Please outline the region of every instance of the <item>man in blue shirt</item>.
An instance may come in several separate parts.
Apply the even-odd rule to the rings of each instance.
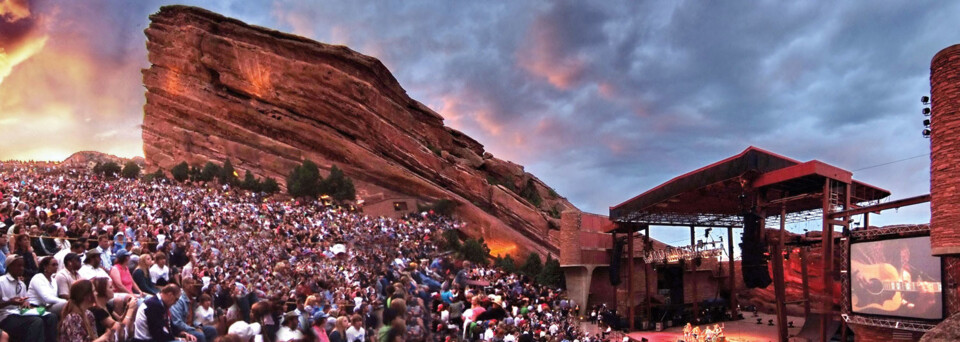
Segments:
[[[202,285],[198,283],[192,278],[186,278],[182,281],[183,287],[178,300],[170,308],[171,320],[174,327],[189,334],[194,336],[198,342],[203,342],[212,341],[216,338],[217,334],[216,328],[211,326],[205,326],[201,328],[192,327],[189,323],[193,321],[190,316],[191,298],[199,296]]]

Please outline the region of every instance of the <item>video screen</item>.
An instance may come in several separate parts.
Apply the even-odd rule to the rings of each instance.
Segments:
[[[940,257],[931,256],[930,241],[929,236],[920,237],[884,240],[850,244],[850,263],[851,305],[853,313],[872,314],[924,319],[943,319],[941,268]]]

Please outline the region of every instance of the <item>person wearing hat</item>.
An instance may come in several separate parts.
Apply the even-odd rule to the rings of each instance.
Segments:
[[[91,249],[85,253],[84,263],[78,272],[81,279],[88,279],[88,280],[99,277],[109,278],[109,276],[105,270],[101,266],[102,261],[101,252],[96,249]]]
[[[32,307],[28,301],[27,286],[20,279],[24,272],[24,263],[22,257],[12,254],[7,256],[5,263],[8,273],[0,278],[0,329],[10,334],[11,340],[30,342],[55,342],[55,332],[57,328],[57,318],[56,314],[32,315],[23,315],[20,309]]]
[[[296,311],[285,312],[283,316],[282,325],[278,331],[276,337],[277,342],[297,341],[304,338],[303,334],[298,330],[299,320],[299,315]]]
[[[114,290],[118,293],[127,293],[137,296],[141,295],[141,291],[136,283],[133,279],[130,271],[128,267],[131,254],[125,249],[119,249],[116,254],[116,261],[110,271],[109,275],[113,282],[114,286]]]

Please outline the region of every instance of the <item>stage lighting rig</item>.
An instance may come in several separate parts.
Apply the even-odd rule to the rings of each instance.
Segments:
[[[927,128],[922,131],[923,138],[930,138],[931,132],[932,131],[928,128]]]
[[[924,105],[928,105],[930,102],[930,97],[928,96],[921,96],[921,103]]]

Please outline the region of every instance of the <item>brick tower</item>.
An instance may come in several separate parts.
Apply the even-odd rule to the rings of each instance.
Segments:
[[[933,255],[960,255],[960,43],[946,48],[937,53],[932,60],[930,78],[932,108],[931,121],[931,241]]]

